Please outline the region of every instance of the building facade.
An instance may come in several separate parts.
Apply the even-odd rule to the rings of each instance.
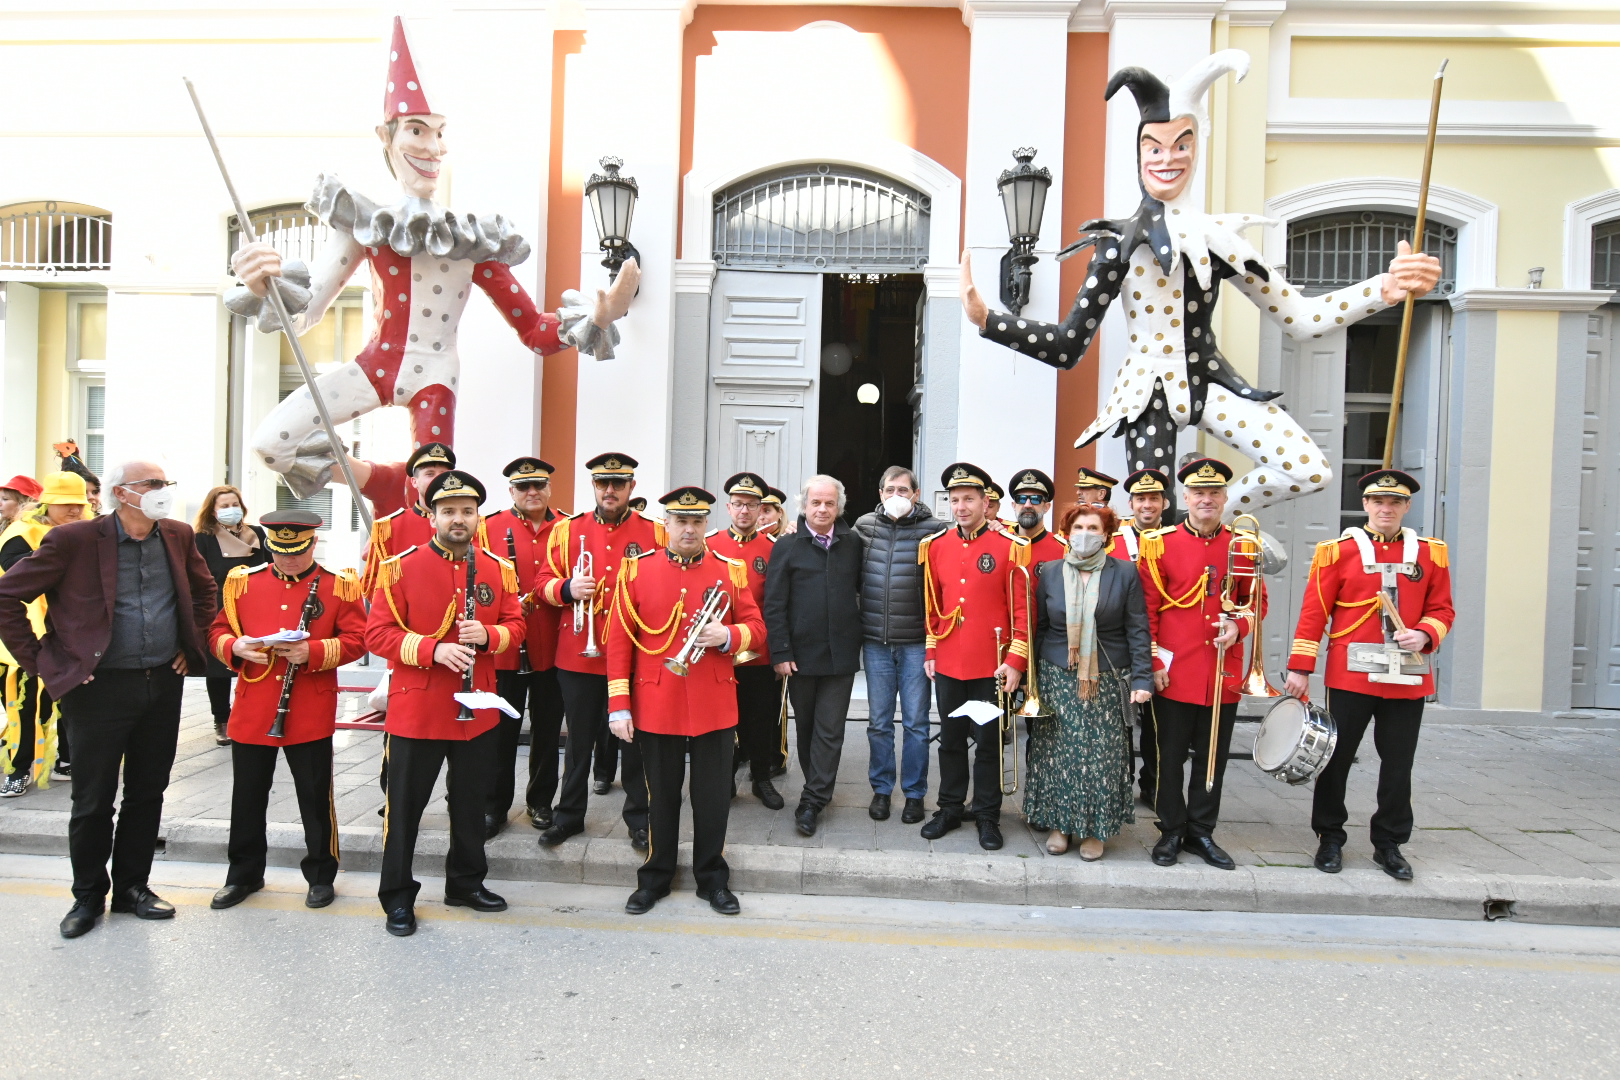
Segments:
[[[195,80],[257,234],[306,259],[326,232],[301,206],[322,171],[384,199],[394,191],[375,137],[391,16],[403,13],[429,100],[450,119],[443,201],[458,211],[504,214],[533,245],[518,278],[554,311],[565,288],[592,293],[607,281],[583,187],[602,156],[617,155],[640,188],[631,235],[645,273],[615,361],[529,354],[487,305],[475,300],[462,321],[459,455],[479,476],[534,450],[558,466],[557,503],[575,506],[587,490],[582,462],[608,448],[639,458],[642,495],[751,468],[788,490],[818,470],[846,480],[856,511],[875,501],[877,472],[896,461],[917,466],[928,492],[945,463],[972,459],[1002,478],[1031,465],[1066,480],[1081,463],[1122,476],[1117,440],[1072,448],[1113,378],[1124,331],[1110,323],[1079,367],[1063,374],[980,340],[955,298],[962,253],[991,297],[1009,236],[995,181],[1023,146],[1051,173],[1027,312],[1054,319],[1085,277],[1085,258],[1053,260],[1084,221],[1134,207],[1136,111],[1128,96],[1101,99],[1110,71],[1133,63],[1173,76],[1217,48],[1243,48],[1254,62],[1248,78],[1212,91],[1212,135],[1198,181],[1211,211],[1263,213],[1269,221],[1249,237],[1305,291],[1326,291],[1378,271],[1413,225],[1431,76],[1449,58],[1425,244],[1446,266],[1441,290],[1418,305],[1396,461],[1423,482],[1413,524],[1451,545],[1459,618],[1438,665],[1442,705],[1550,722],[1571,709],[1620,708],[1620,388],[1614,373],[1620,227],[1620,14],[1610,4],[1423,0],[987,0],[831,5],[631,0],[402,0],[397,8],[291,2],[266,11],[209,3],[0,3],[0,80],[8,106],[0,174],[0,278],[4,291],[1,472],[49,472],[55,442],[74,437],[95,467],[132,455],[160,455],[192,508],[213,483],[241,485],[254,515],[292,498],[246,451],[253,426],[299,380],[288,347],[223,310],[230,252],[242,236],[180,80]],[[1399,322],[1386,317],[1295,347],[1238,297],[1222,305],[1217,330],[1225,353],[1249,380],[1279,390],[1338,467],[1331,489],[1268,513],[1264,523],[1291,547],[1294,568],[1274,583],[1269,669],[1280,669],[1312,544],[1358,520],[1352,479],[1382,456]],[[369,336],[371,296],[357,284],[302,342],[317,368],[350,359]],[[397,409],[346,425],[360,457],[402,459],[409,436]],[[328,519],[326,557],[355,558],[359,517],[340,484],[313,500]]]

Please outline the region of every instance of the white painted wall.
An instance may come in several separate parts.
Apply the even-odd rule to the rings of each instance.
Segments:
[[[0,405],[0,476],[32,475],[35,469],[37,400],[38,343],[38,289],[14,282],[5,286],[4,301],[0,308]]]

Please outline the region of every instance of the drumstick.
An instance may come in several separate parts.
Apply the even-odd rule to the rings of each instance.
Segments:
[[[1378,595],[1384,612],[1390,619],[1396,633],[1405,633],[1407,629],[1394,604],[1390,599],[1387,593],[1381,590]]]

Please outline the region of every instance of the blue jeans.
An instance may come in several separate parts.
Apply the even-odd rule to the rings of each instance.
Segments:
[[[867,643],[862,647],[870,714],[868,734],[870,752],[869,779],[875,794],[892,794],[896,775],[894,732],[895,701],[898,691],[903,723],[901,790],[906,798],[924,799],[928,789],[928,753],[930,684],[924,670],[925,644],[886,645]]]

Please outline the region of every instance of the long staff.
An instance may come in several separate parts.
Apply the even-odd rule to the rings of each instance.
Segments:
[[[373,524],[370,509],[350,468],[348,458],[297,336],[292,329],[292,323],[280,291],[279,279],[270,279],[266,294],[294,355],[347,484],[366,533],[370,533]],[[216,140],[192,82],[182,77],[236,212],[245,243],[252,243],[256,240],[250,219],[234,187]]]
[[[1414,296],[1408,291],[1404,301],[1392,397],[1388,420],[1382,467],[1388,469],[1392,467],[1403,391],[1414,306]],[[1438,118],[1445,69],[1449,59],[1443,60],[1434,78],[1425,152],[1421,176],[1419,197],[1412,241],[1413,254],[1422,250],[1433,157],[1436,143]]]

